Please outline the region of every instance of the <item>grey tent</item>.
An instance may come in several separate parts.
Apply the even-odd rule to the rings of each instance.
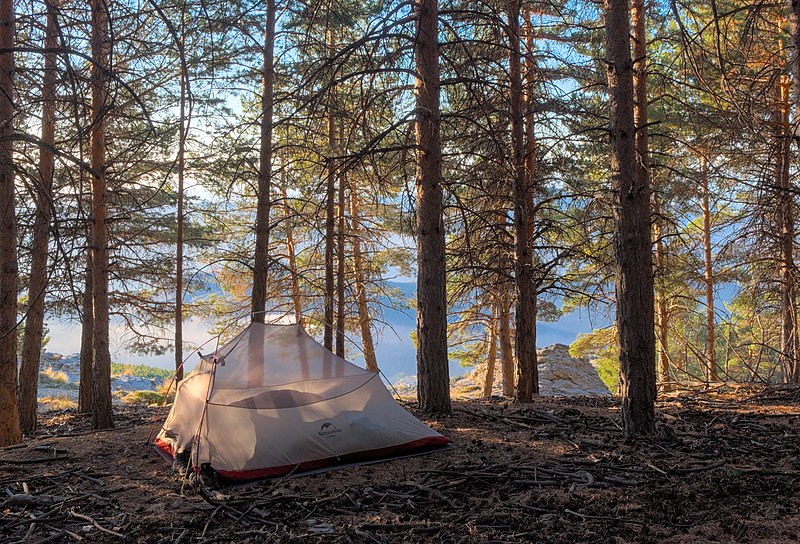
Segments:
[[[197,367],[180,382],[171,411],[154,444],[169,456],[190,450],[193,467],[207,464],[226,480],[243,480],[271,477],[337,465],[363,462],[421,452],[446,445],[450,441],[427,426],[397,404],[375,372],[368,371],[336,356],[319,344],[297,324],[284,325],[253,323],[212,355],[202,357]]]

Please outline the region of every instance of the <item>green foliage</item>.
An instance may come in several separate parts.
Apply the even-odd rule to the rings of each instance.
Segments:
[[[121,402],[133,406],[160,406],[164,401],[164,395],[161,391],[145,390],[136,390],[128,393],[120,397]],[[174,399],[174,393],[170,393],[166,402],[172,402]]]
[[[143,364],[124,364],[112,362],[111,368],[112,376],[127,375],[137,377],[153,379],[160,379],[166,381],[171,380],[174,374],[174,371],[154,367]]]
[[[618,391],[619,383],[619,352],[616,339],[616,326],[606,327],[607,328],[596,329],[589,333],[580,334],[570,346],[569,351],[570,355],[575,358],[587,358],[592,360],[600,378],[615,395]]]
[[[43,328],[41,345],[41,349],[44,350],[51,339],[50,333],[47,323],[43,323]],[[21,350],[23,345],[24,331],[25,327],[21,326],[17,328],[17,341],[18,349]],[[20,310],[24,311],[27,304],[27,296],[19,297]]]

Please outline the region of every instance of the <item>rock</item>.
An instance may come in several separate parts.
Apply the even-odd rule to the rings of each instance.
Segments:
[[[570,356],[568,346],[561,344],[555,344],[538,350],[538,360],[540,395],[545,396],[561,396],[612,395],[609,390],[599,377],[596,370],[588,359],[577,359]],[[456,387],[466,392],[477,387],[480,395],[486,371],[486,364],[479,364],[470,374],[456,382]],[[503,392],[501,384],[502,376],[498,361],[493,389],[493,394],[499,395]]]
[[[612,395],[600,378],[592,363],[587,359],[571,357],[568,346],[562,344],[554,344],[538,351],[540,394],[544,396],[561,396]],[[481,394],[486,370],[486,363],[478,365],[464,377],[454,380],[452,387],[460,396],[476,398]],[[393,383],[394,388],[402,396],[416,396],[417,376],[406,376]],[[493,390],[493,395],[502,395],[502,375],[498,359]]]
[[[538,351],[539,361],[540,394],[547,396],[612,395],[589,360],[583,358],[575,359],[569,353],[569,347],[562,344],[555,344]]]

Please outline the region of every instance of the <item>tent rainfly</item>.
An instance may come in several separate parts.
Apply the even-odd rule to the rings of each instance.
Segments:
[[[359,463],[423,452],[448,444],[449,440],[431,429],[397,404],[375,372],[368,371],[336,356],[319,344],[297,324],[287,325],[252,323],[213,355],[203,356],[197,367],[180,382],[171,411],[155,441],[156,447],[169,456],[189,452],[193,467],[211,467],[223,480],[238,481],[272,477],[344,464]]]

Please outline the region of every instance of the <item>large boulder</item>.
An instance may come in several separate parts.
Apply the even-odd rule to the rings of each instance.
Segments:
[[[563,344],[555,344],[538,350],[538,361],[540,394],[544,396],[563,396],[612,395],[608,388],[600,378],[592,363],[588,359],[580,358],[573,358],[569,353],[569,347]],[[486,363],[481,363],[465,377],[457,382],[457,387],[463,391],[470,393],[474,391],[480,394],[486,374]],[[493,394],[498,395],[502,393],[501,381],[502,375],[498,359],[496,366],[495,380],[493,386]]]
[[[612,395],[610,391],[600,378],[596,370],[589,360],[584,358],[574,358],[570,355],[568,346],[561,344],[555,344],[538,351],[539,361],[539,374],[540,394],[546,396]]]

